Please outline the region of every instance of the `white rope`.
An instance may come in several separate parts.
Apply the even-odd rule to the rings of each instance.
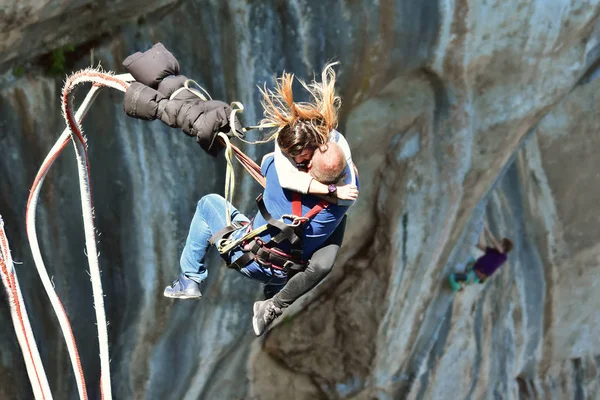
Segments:
[[[208,98],[208,99],[212,100],[212,98],[210,94],[200,85],[194,80],[190,79],[189,79],[184,83],[184,87],[185,87],[191,92],[195,94],[199,97],[205,101],[207,101],[206,96],[205,98],[201,92],[203,92]],[[192,83],[197,86],[200,91],[196,89],[190,88],[188,84]]]
[[[195,81],[191,79],[187,79],[182,87],[178,89],[170,96],[169,100],[173,100],[178,94],[185,90],[189,91],[204,101],[208,101],[208,99],[212,100],[212,98],[208,92],[201,86]],[[201,90],[194,89],[189,87],[190,82],[194,84]],[[203,95],[206,94],[206,96]]]
[[[225,182],[225,187],[226,213],[226,217],[227,225],[231,225],[231,218],[230,203],[232,203],[235,190],[235,175],[232,160],[232,150],[230,141],[226,134],[219,132],[218,136],[224,140],[226,146],[225,153],[225,157],[227,164]]]
[[[221,132],[217,135],[225,141],[225,156],[227,164],[225,182],[226,217],[227,225],[231,225],[231,219],[230,204],[232,203],[235,192],[235,175],[232,160],[233,153],[230,141],[227,135]],[[229,121],[231,131],[233,135],[242,141],[249,144],[253,144],[266,143],[272,140],[276,136],[274,135],[265,141],[250,142],[243,139],[237,132],[235,123],[236,119],[235,117],[236,113],[244,110],[243,104],[239,102],[231,102],[231,110]]]
[[[68,123],[67,126],[50,151],[39,170],[29,197],[26,214],[26,229],[35,264],[43,285],[58,319],[61,330],[64,336],[76,380],[80,399],[87,399],[85,381],[75,341],[67,315],[57,295],[42,258],[36,230],[36,209],[44,179],[55,159],[67,143],[71,134]],[[90,264],[90,272],[92,276],[95,308],[98,323],[100,351],[101,355],[102,385],[102,393],[107,399],[111,399],[110,378],[109,369],[105,369],[109,363],[106,327],[99,274],[99,270],[93,268]],[[129,74],[124,74],[112,77],[108,80],[98,78],[103,75],[94,70],[88,70],[90,74],[96,75],[95,81],[99,86],[93,85],[75,115],[75,120],[79,122],[83,119],[97,95],[101,86],[111,86],[123,90],[117,81],[134,81],[133,77]],[[71,85],[91,81],[82,76],[78,76],[71,80]],[[86,243],[89,243],[88,237],[90,230],[86,225]],[[91,252],[88,249],[88,260]],[[105,333],[101,339],[102,331]],[[91,230],[93,238],[93,226]],[[87,211],[90,208],[88,203]]]
[[[72,107],[72,98],[71,94],[77,85],[88,82],[105,85],[124,92],[128,86],[120,82],[115,81],[111,74],[101,74],[94,70],[86,70],[74,74],[67,81],[63,90],[63,96],[62,109],[64,117],[70,132],[76,155],[79,175],[80,191],[87,255],[89,265],[96,318],[97,323],[101,370],[101,385],[102,397],[108,400],[112,399],[108,337],[107,327],[101,278],[93,217],[93,208],[90,190],[88,161],[86,149],[81,141],[76,138],[72,128],[77,128],[82,137],[83,131],[77,118],[71,121],[75,123],[76,127],[72,127],[68,117]]]
[[[35,265],[45,290],[49,298],[57,318],[66,343],[76,381],[80,399],[87,399],[87,394],[83,375],[74,337],[70,325],[68,318],[55,290],[46,268],[42,257],[36,230],[36,210],[39,197],[44,179],[53,163],[55,158],[70,136],[70,130],[66,128],[51,149],[39,170],[28,202],[26,214],[26,229]],[[75,118],[79,120],[83,119],[93,101],[96,97],[100,88],[94,85],[90,90],[76,114]]]
[[[274,140],[277,135],[277,131],[265,140],[249,141],[245,140],[238,132],[235,128],[235,114],[244,111],[244,105],[240,102],[232,102],[230,106],[232,110],[229,121],[230,121],[231,131],[232,135],[237,138],[241,141],[247,144],[253,145],[258,144],[265,144],[270,142]],[[242,127],[241,129],[244,133],[251,130],[256,129],[263,130],[261,129],[274,127],[278,126],[274,123],[266,123],[254,126]]]
[[[0,239],[2,242],[0,248],[0,261],[2,261],[6,269],[0,270],[0,274],[8,297],[11,316],[19,345],[20,345],[29,379],[31,383],[35,399],[40,399],[47,400],[52,399],[52,395],[31,326],[15,270],[4,228],[4,223],[0,215]]]

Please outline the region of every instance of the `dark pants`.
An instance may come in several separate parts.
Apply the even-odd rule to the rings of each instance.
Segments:
[[[336,229],[323,245],[312,256],[308,266],[304,271],[297,273],[289,278],[284,288],[272,298],[276,307],[283,308],[290,306],[293,302],[312,289],[328,275],[332,269],[343,240],[346,224],[346,215]]]

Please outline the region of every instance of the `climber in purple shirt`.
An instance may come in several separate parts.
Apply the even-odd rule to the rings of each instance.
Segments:
[[[475,261],[471,261],[468,265],[464,273],[452,273],[449,277],[449,282],[453,291],[460,291],[464,286],[476,283],[482,283],[499,269],[507,260],[507,254],[513,249],[513,243],[509,238],[503,238],[499,243],[486,225],[483,232],[480,236],[476,247],[485,253]],[[486,246],[483,242],[484,233],[493,247]]]

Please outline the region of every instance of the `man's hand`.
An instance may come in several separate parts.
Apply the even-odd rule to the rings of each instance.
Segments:
[[[357,199],[359,192],[357,186],[353,184],[345,184],[341,185],[337,186],[336,194],[338,199],[345,200],[349,200],[353,201]]]

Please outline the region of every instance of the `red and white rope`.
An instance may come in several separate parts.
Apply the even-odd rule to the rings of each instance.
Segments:
[[[93,210],[89,182],[89,165],[84,137],[79,124],[84,117],[101,87],[106,86],[125,91],[128,85],[127,80],[132,80],[130,75],[115,76],[90,69],[75,73],[68,78],[63,89],[62,103],[63,113],[68,126],[60,136],[42,164],[33,183],[26,209],[26,228],[36,267],[57,317],[66,342],[77,383],[80,399],[87,399],[85,380],[74,336],[66,313],[55,291],[43,261],[35,228],[35,212],[43,181],[53,163],[72,137],[77,157],[87,254],[89,263],[98,332],[101,366],[101,392],[104,399],[112,399],[109,359],[107,329],[96,243],[95,230],[93,224]],[[76,114],[72,113],[72,92],[75,87],[83,82],[92,82],[93,85]]]
[[[35,398],[44,400],[53,399],[47,379],[29,320],[25,305],[15,271],[2,219],[0,215],[0,273],[1,279],[7,294],[12,319],[16,335],[23,354],[24,360]]]
[[[78,85],[90,82],[94,84],[110,87],[125,92],[129,84],[126,82],[111,75],[88,69],[74,73],[67,80],[63,89],[62,104],[63,115],[70,130],[78,165],[81,201],[88,261],[90,272],[97,325],[101,368],[101,391],[103,399],[112,399],[108,337],[107,327],[97,248],[96,234],[93,219],[93,205],[90,184],[90,169],[86,143],[79,121],[74,117],[72,109],[72,92]]]
[[[68,77],[62,92],[62,110],[67,126],[50,151],[39,170],[32,186],[26,209],[26,229],[36,267],[57,317],[66,342],[78,387],[80,398],[87,400],[85,380],[74,336],[67,315],[53,286],[43,261],[35,227],[35,211],[44,179],[56,159],[72,139],[77,160],[86,247],[91,279],[98,334],[101,370],[101,393],[103,399],[112,399],[108,337],[98,256],[94,223],[93,205],[90,186],[90,167],[88,158],[86,141],[80,124],[101,87],[110,87],[125,92],[133,78],[128,74],[116,76],[93,69],[88,69],[74,73]],[[253,177],[264,186],[264,180],[257,165],[225,138],[227,144],[229,156],[233,153]],[[92,83],[92,87],[75,115],[72,109],[72,93],[77,86],[84,83]],[[42,383],[38,385],[40,391],[46,390]],[[230,181],[234,180],[232,175]]]

